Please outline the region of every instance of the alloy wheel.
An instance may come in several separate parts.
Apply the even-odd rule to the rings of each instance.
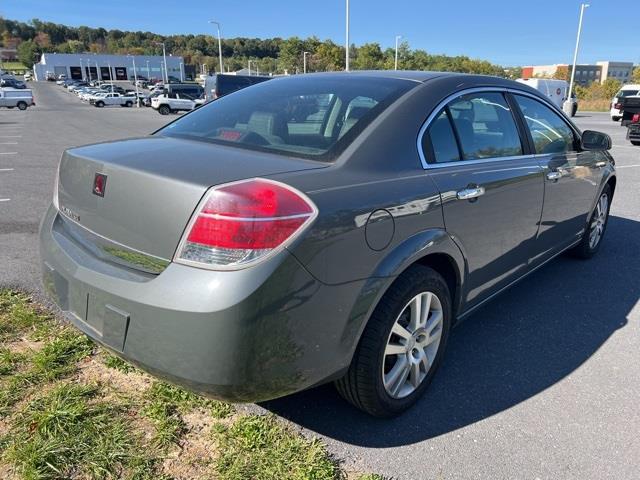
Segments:
[[[398,399],[406,397],[415,391],[425,379],[435,361],[443,330],[443,316],[442,305],[437,295],[431,292],[422,292],[409,301],[395,321],[388,338],[384,353],[382,369],[383,384],[386,391],[392,398]]]
[[[607,219],[609,199],[607,194],[605,192],[600,198],[595,209],[590,226],[589,239],[589,246],[592,250],[597,246],[601,239],[603,234]]]

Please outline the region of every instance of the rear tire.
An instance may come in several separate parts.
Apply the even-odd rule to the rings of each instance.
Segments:
[[[22,111],[26,110],[28,107],[27,103],[22,101],[17,103],[17,108]]]
[[[611,117],[612,121],[616,122],[620,121],[620,117]]]
[[[169,106],[165,105],[161,105],[158,109],[158,112],[162,115],[167,115],[171,113],[171,110]]]
[[[447,284],[441,275],[429,267],[414,265],[398,277],[379,302],[369,320],[361,337],[350,366],[345,376],[334,383],[341,396],[358,408],[375,417],[390,417],[398,415],[412,406],[422,395],[429,385],[439,366],[447,343],[452,318],[451,297]]]
[[[103,108],[105,106],[104,102],[100,101],[96,102],[95,106],[99,108]]]
[[[133,103],[131,101],[127,101],[125,104],[125,107],[129,108],[133,106]]]
[[[569,251],[575,257],[583,259],[588,259],[593,257],[598,251],[603,240],[606,230],[612,197],[612,192],[610,186],[606,185],[601,194],[594,210],[589,218],[585,231],[579,244]]]

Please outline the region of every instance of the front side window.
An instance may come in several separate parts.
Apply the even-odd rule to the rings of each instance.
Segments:
[[[563,119],[556,113],[540,102],[531,98],[518,95],[514,96],[524,116],[535,146],[535,153],[540,154],[560,153],[569,152],[575,150],[575,139],[573,131]]]
[[[460,143],[463,160],[471,160],[522,155],[523,151],[520,137],[510,107],[501,93],[493,92],[480,93],[464,95],[452,101],[447,107]]]

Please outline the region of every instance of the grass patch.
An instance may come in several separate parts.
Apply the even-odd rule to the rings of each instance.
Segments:
[[[218,419],[224,419],[229,417],[233,415],[236,411],[235,407],[231,404],[219,401],[212,400],[209,411],[212,417]]]
[[[25,479],[90,478],[116,478],[129,477],[134,471],[138,478],[150,477],[155,463],[152,458],[147,457],[124,417],[124,407],[99,400],[97,387],[85,385],[60,384],[50,392],[32,401],[14,417],[6,445],[5,459],[12,463]]]
[[[109,353],[105,353],[103,360],[104,365],[110,368],[120,371],[124,373],[130,373],[135,371],[136,369],[135,367],[126,361],[115,355]]]
[[[27,355],[15,352],[3,347],[0,347],[0,376],[5,376],[14,373],[19,366],[25,361]]]
[[[610,99],[579,99],[578,104],[578,112],[595,111],[602,112],[610,110]]]
[[[12,340],[22,335],[37,332],[43,329],[42,325],[51,322],[52,318],[50,314],[42,312],[31,300],[26,294],[21,293],[8,290],[0,290],[0,341],[4,342]]]
[[[215,463],[216,477],[221,480],[267,480],[285,478],[294,480],[339,479],[342,473],[319,440],[308,440],[282,424],[272,415],[262,416],[250,415],[241,417],[228,428],[219,427],[214,430],[220,453]]]

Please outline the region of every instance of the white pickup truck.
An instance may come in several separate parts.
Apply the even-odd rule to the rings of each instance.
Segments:
[[[135,100],[135,98],[130,97],[122,95],[118,93],[101,93],[89,97],[89,103],[99,108],[110,105],[118,105],[122,107],[133,107]]]
[[[12,108],[16,107],[20,110],[25,110],[30,106],[34,106],[35,104],[31,90],[25,89],[1,88],[0,91],[0,107]]]

